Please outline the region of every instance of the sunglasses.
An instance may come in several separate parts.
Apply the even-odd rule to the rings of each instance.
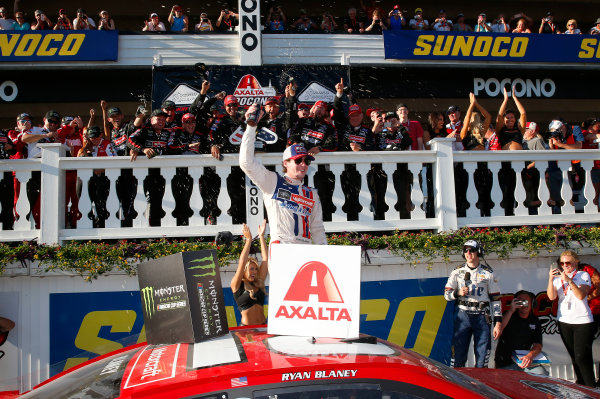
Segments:
[[[467,248],[463,250],[463,253],[469,253],[476,254],[477,252],[477,250],[473,248]]]
[[[567,261],[567,262],[560,261],[558,262],[560,266],[565,265],[572,265],[572,262]]]
[[[196,123],[196,121],[194,120],[185,120],[187,121],[183,121],[183,123],[188,123],[188,124],[192,123]]]
[[[24,119],[17,121],[23,124],[27,123],[28,122],[32,122],[29,120]]]
[[[294,159],[294,162],[298,165],[299,165],[303,162],[308,166],[310,165],[312,161],[309,158],[305,157],[300,157],[302,158],[298,158]]]
[[[54,124],[58,124],[60,122],[57,120],[48,120],[48,123]]]

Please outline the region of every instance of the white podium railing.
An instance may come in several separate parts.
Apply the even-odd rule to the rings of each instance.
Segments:
[[[452,139],[434,139],[431,151],[379,152],[350,152],[320,153],[309,169],[308,184],[314,187],[314,176],[319,165],[326,165],[335,180],[332,201],[336,209],[325,223],[326,232],[343,232],[417,230],[425,229],[439,231],[453,230],[465,226],[513,226],[568,223],[600,223],[598,207],[593,204],[594,192],[590,171],[600,154],[599,150],[452,152]],[[156,157],[152,159],[140,158],[132,163],[128,157],[96,158],[65,158],[65,147],[59,144],[42,144],[42,158],[31,160],[0,160],[1,172],[12,172],[22,185],[15,208],[19,216],[11,231],[4,226],[0,233],[0,241],[36,240],[41,243],[58,243],[71,240],[119,239],[174,237],[214,236],[221,231],[230,231],[235,234],[241,233],[241,224],[234,224],[227,212],[231,205],[226,182],[232,167],[238,166],[238,155],[225,155],[221,162],[208,155]],[[166,215],[160,220],[160,226],[150,226],[146,211],[147,203],[142,183],[150,168],[158,168],[166,183],[162,206]],[[102,227],[95,227],[87,216],[93,206],[86,188],[96,169],[103,169],[110,184],[106,205],[109,216]],[[178,225],[172,214],[176,200],[170,185],[177,168],[187,168],[193,184],[189,205],[194,212],[186,226]],[[115,187],[122,169],[131,169],[138,182],[134,202],[137,217],[132,221],[132,227],[122,227],[119,218],[119,200]],[[213,226],[198,214],[203,205],[199,181],[207,167],[213,167],[220,180],[219,193],[205,194],[217,196],[216,203],[221,212]],[[82,188],[78,208],[82,215],[75,228],[65,228],[65,175],[67,170],[76,170]],[[357,200],[363,208],[351,222],[342,206],[346,201],[340,179],[347,165],[354,165],[361,182]],[[541,176],[538,193],[541,204],[534,216],[523,204],[525,194],[520,173],[526,161],[535,161]],[[485,162],[493,177],[491,196],[493,203],[488,216],[482,216],[476,205],[479,198],[474,181],[475,170],[480,162]],[[389,209],[376,219],[371,208],[372,195],[368,186],[368,175],[374,164],[380,164],[386,176],[384,198]],[[513,215],[507,215],[501,204],[502,194],[498,174],[502,164],[509,162],[516,173],[515,206]],[[561,197],[566,199],[558,211],[548,205],[549,193],[544,176],[548,160],[557,161],[562,173]],[[32,217],[27,220],[31,199],[26,195],[25,185],[36,171],[41,172],[41,212],[39,229],[35,228]],[[462,163],[469,182],[464,198],[470,205],[463,216],[457,214],[454,177],[454,163]],[[394,172],[406,174],[411,171],[410,194],[400,193],[411,202],[402,218],[395,206],[399,196],[392,177]],[[263,218],[262,195],[247,181],[247,200],[246,215],[249,223]],[[568,175],[572,160],[580,160],[585,173],[585,184],[571,204],[572,193]],[[264,165],[273,165],[281,174],[281,153],[257,155]],[[434,192],[427,192],[426,168],[431,168]],[[427,200],[433,201],[433,214],[426,215]]]

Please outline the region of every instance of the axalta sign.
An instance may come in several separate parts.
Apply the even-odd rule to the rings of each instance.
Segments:
[[[269,326],[269,333],[288,335],[297,335],[299,330],[307,336],[349,338],[358,336],[360,308],[360,247],[315,246],[283,244],[276,244],[271,247]]]
[[[118,31],[101,31],[92,31],[65,33],[58,31],[33,32],[29,31],[12,31],[0,34],[0,61],[55,61],[59,60],[84,61],[118,60]]]

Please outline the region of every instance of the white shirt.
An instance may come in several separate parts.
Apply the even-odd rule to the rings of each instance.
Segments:
[[[558,295],[558,304],[557,319],[561,322],[572,324],[584,324],[593,322],[593,316],[587,302],[587,296],[582,300],[576,298],[569,284],[558,277],[554,277],[553,283]],[[589,274],[583,271],[577,271],[572,278],[574,283],[578,286],[586,285],[591,287],[591,280]]]

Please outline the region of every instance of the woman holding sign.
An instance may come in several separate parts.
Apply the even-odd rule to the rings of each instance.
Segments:
[[[244,247],[241,253],[237,270],[231,281],[231,289],[241,315],[241,325],[245,326],[266,324],[266,319],[264,313],[264,305],[266,293],[264,281],[268,272],[267,249],[266,242],[264,236],[266,228],[266,219],[258,228],[258,234],[260,242],[262,262],[259,264],[257,259],[249,256],[252,243],[252,235],[249,228],[246,224],[243,225],[242,232],[245,240]]]

